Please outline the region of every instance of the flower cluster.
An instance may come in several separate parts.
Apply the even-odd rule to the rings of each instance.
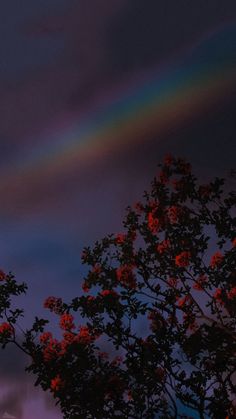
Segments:
[[[127,287],[132,289],[136,289],[137,284],[134,272],[133,273],[134,266],[130,265],[123,265],[116,269],[116,274],[118,282]]]
[[[181,267],[187,267],[190,263],[191,257],[191,253],[188,251],[184,251],[179,254],[175,256],[175,262],[176,266]]]
[[[44,308],[46,308],[53,312],[57,314],[61,314],[62,312],[62,300],[63,299],[52,296],[49,296],[44,302]]]
[[[7,322],[2,322],[4,323],[0,324],[0,336],[6,338],[11,338],[13,336],[14,332],[13,326],[11,325]]]
[[[217,251],[212,257],[210,263],[211,268],[216,268],[221,265],[221,262],[222,264],[224,258],[222,254],[220,253],[222,252]]]
[[[65,314],[62,315],[60,319],[60,325],[61,329],[66,330],[72,331],[70,330],[75,329],[74,320],[73,316],[70,314],[65,313]]]

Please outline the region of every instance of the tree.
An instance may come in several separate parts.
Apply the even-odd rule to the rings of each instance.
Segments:
[[[0,342],[4,347],[11,342],[15,343],[30,356],[30,364],[26,369],[37,376],[36,385],[52,392],[65,418],[181,418],[187,417],[186,408],[192,409],[199,418],[236,418],[236,329],[236,218],[235,213],[236,195],[233,191],[227,192],[224,186],[224,180],[218,178],[202,186],[192,173],[190,165],[183,160],[167,156],[152,183],[150,192],[145,192],[142,201],[127,209],[123,233],[109,235],[83,251],[82,260],[89,268],[83,284],[83,295],[76,297],[69,303],[63,302],[61,298],[49,297],[43,305],[57,315],[62,336],[57,340],[48,329],[48,321],[36,318],[31,329],[25,331],[21,342],[16,335],[16,324],[22,313],[20,309],[12,310],[11,297],[26,291],[26,284],[18,285],[13,276],[1,273],[1,316],[4,321],[0,326]]]

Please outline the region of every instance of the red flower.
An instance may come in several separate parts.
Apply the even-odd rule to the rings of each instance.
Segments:
[[[122,266],[116,270],[116,275],[119,282],[126,286],[130,288],[135,289],[137,285],[136,282],[135,276],[133,272],[133,270],[134,266],[130,265],[124,265]]]
[[[60,347],[61,345],[61,351],[60,349],[59,355],[64,355],[66,353],[67,349],[75,340],[75,335],[73,333],[69,332],[65,332],[63,335],[64,339],[62,341]]]
[[[75,326],[73,322],[74,319],[72,315],[66,313],[62,315],[60,319],[60,325],[61,329],[66,330],[71,330],[75,328]]]
[[[235,247],[236,247],[236,238],[232,240],[232,246]]]
[[[98,274],[101,273],[102,269],[100,265],[96,264],[95,264],[92,270],[93,275],[94,274]]]
[[[58,298],[51,296],[44,301],[44,308],[48,308],[51,312],[53,312],[57,314],[61,314],[62,310],[62,299],[60,298]]]
[[[50,332],[45,332],[41,334],[40,338],[40,342],[43,344],[48,344],[49,342],[52,338],[52,333]]]
[[[88,296],[87,299],[88,302],[93,302],[95,299],[95,297],[93,296]]]
[[[231,289],[227,294],[228,298],[231,299],[235,299],[236,297],[236,287],[235,287],[231,288]]]
[[[122,233],[118,234],[117,233],[116,240],[115,238],[117,244],[122,244],[124,243],[126,239],[126,235]]]
[[[188,303],[190,302],[190,298],[191,297],[187,296],[182,297],[184,298],[178,299],[178,307],[181,308],[185,306],[187,302]]]
[[[211,268],[215,268],[219,266],[222,262],[224,257],[223,256],[219,251],[215,253],[212,257],[210,263]]]
[[[222,306],[224,303],[222,299],[222,289],[218,289],[220,288],[216,289],[214,294],[213,297],[216,301],[218,301]]]
[[[55,392],[59,391],[60,390],[63,388],[64,384],[60,376],[58,374],[56,377],[51,380],[51,382],[50,386],[52,391]]]
[[[175,278],[169,278],[167,282],[168,286],[175,288],[176,288],[178,284],[178,280]]]
[[[150,230],[153,234],[157,233],[157,231],[158,231],[160,227],[160,223],[158,219],[155,216],[153,211],[148,214],[148,226]]]
[[[176,266],[181,267],[186,267],[188,266],[190,262],[191,254],[189,251],[184,251],[175,257],[175,262]]]
[[[183,213],[183,208],[182,208],[178,206],[170,206],[167,211],[167,213],[169,220],[171,224],[176,224],[179,220],[181,216]]]
[[[90,289],[85,280],[83,284],[82,283],[82,288],[84,292],[89,292]]]
[[[118,293],[116,291],[112,290],[103,290],[101,293],[102,296],[104,297],[108,296],[119,297]]]
[[[56,339],[52,339],[52,337],[48,342],[47,346],[44,348],[43,353],[44,361],[47,362],[51,361],[53,359],[57,358],[59,355],[61,347],[59,343]]]
[[[193,286],[194,289],[200,291],[202,291],[204,288],[204,284],[207,280],[207,279],[206,275],[200,275],[198,279],[197,279],[195,284]]]
[[[0,335],[3,337],[7,338],[11,338],[14,333],[14,329],[13,328],[9,323],[5,322],[1,324],[0,325]]]
[[[95,338],[91,335],[89,330],[87,326],[81,326],[79,332],[75,338],[75,342],[76,341],[79,343],[86,344],[90,344],[94,339]]]
[[[164,240],[160,243],[158,244],[156,248],[158,253],[162,254],[167,250],[168,250],[170,246],[170,242],[167,238],[166,240]]]
[[[5,275],[4,271],[0,270],[0,281],[4,281],[6,278],[6,273]]]

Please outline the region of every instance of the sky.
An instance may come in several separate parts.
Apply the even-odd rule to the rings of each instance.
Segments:
[[[3,270],[14,272],[18,280],[28,282],[29,293],[22,301],[25,311],[24,325],[30,325],[34,314],[43,315],[42,301],[49,295],[63,296],[67,300],[80,293],[84,272],[80,260],[82,248],[109,233],[121,231],[126,206],[138,200],[157,171],[157,165],[167,152],[188,159],[199,177],[227,176],[231,168],[235,170],[236,48],[236,0],[177,0],[79,0],[42,0],[37,2],[12,0],[0,5],[0,229],[0,265]],[[20,419],[40,418],[61,419],[49,396],[33,389],[32,379],[24,373],[25,360],[13,350],[0,356],[0,418],[5,412]]]

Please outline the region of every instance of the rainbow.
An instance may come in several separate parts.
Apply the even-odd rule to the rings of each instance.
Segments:
[[[8,169],[1,173],[0,192],[5,195],[19,193],[17,185],[27,184],[28,187],[47,182],[47,178],[54,179],[84,167],[89,162],[103,158],[129,146],[134,145],[139,141],[145,141],[154,133],[157,139],[171,126],[176,126],[206,110],[230,93],[236,82],[235,52],[233,48],[233,42],[221,42],[228,37],[236,41],[236,25],[228,25],[214,32],[190,47],[183,57],[168,63],[155,71],[150,70],[137,79],[118,88],[101,100],[99,106],[89,110],[83,117],[73,116],[65,117],[66,122],[62,131],[49,138],[41,147],[31,150],[27,156],[16,162],[12,170]],[[225,45],[232,45],[231,49],[225,50]]]

